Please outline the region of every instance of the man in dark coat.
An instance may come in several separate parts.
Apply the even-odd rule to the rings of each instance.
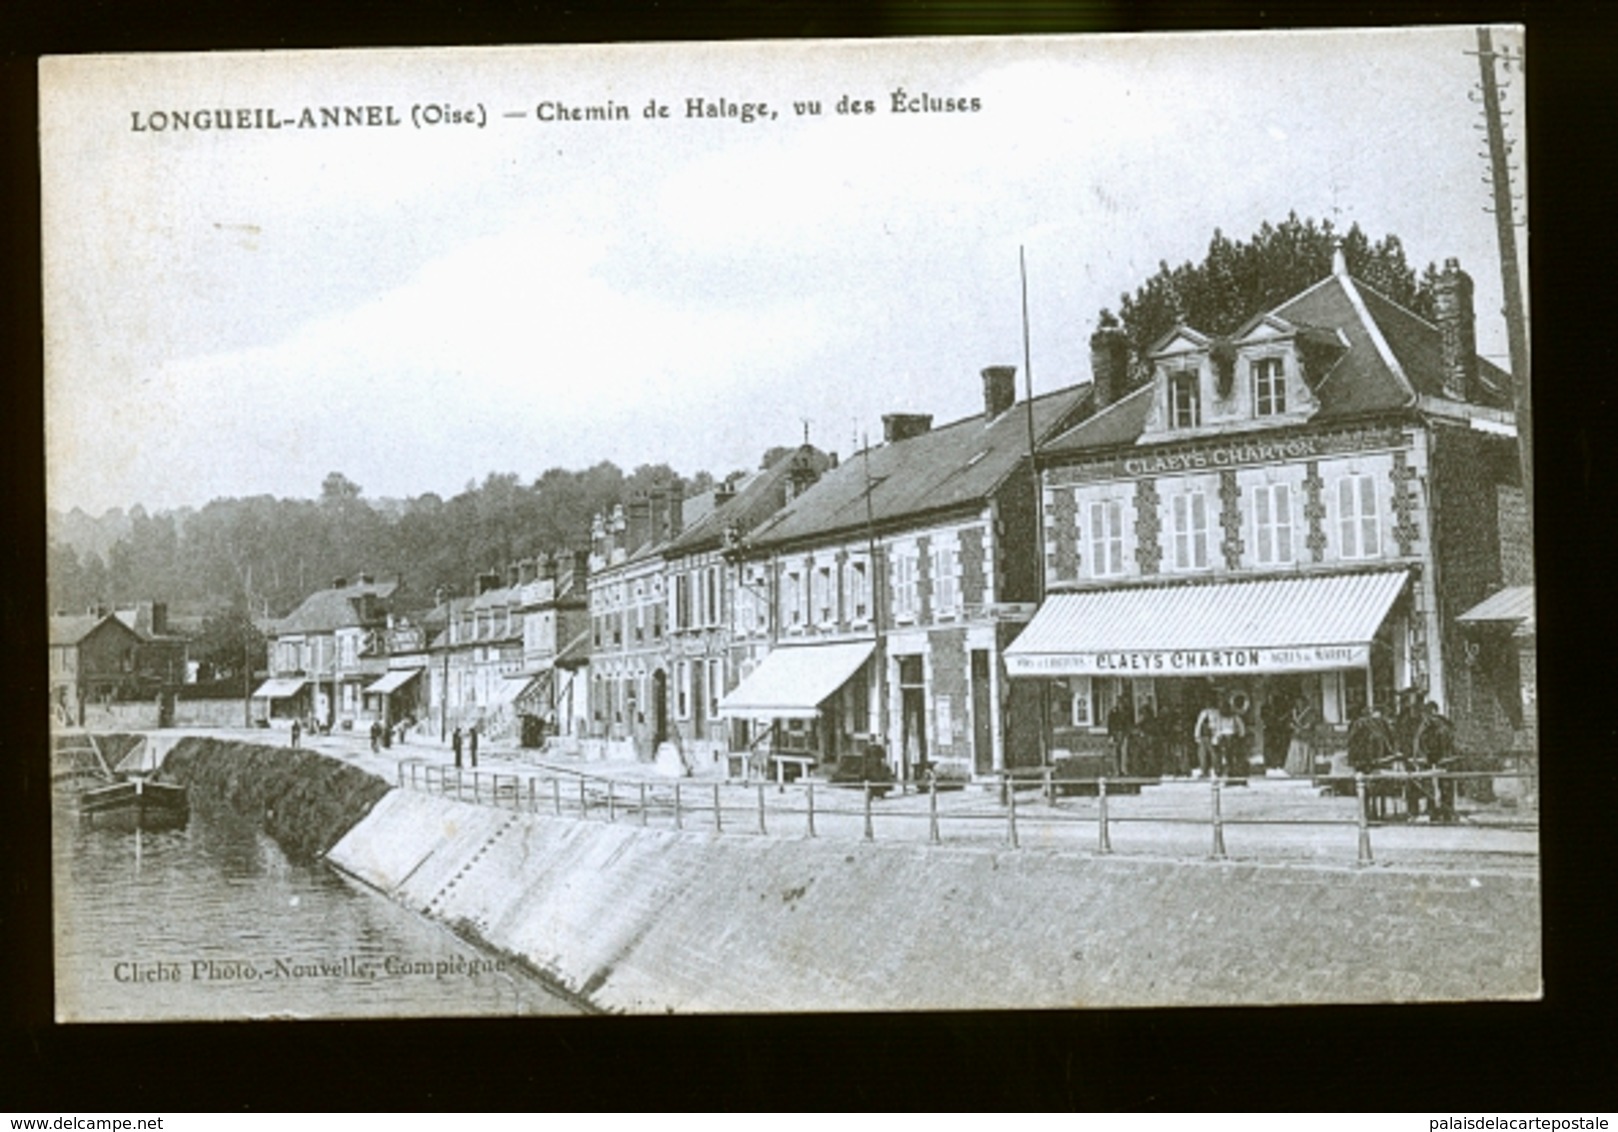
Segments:
[[[468,745],[469,759],[471,768],[475,769],[478,764],[478,746],[479,740],[478,731],[475,725],[469,729],[468,736]]]
[[[459,770],[462,766],[462,760],[463,742],[461,729],[457,726],[453,731],[451,739],[455,767]]]
[[[1421,769],[1440,772],[1452,770],[1455,756],[1453,724],[1439,711],[1436,702],[1428,701],[1423,706],[1420,722],[1413,743],[1416,762]],[[1455,781],[1451,779],[1438,779],[1433,784],[1428,800],[1429,813],[1434,821],[1455,821]]]

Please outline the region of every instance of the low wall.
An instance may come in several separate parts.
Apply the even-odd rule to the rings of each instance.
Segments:
[[[161,726],[161,710],[155,701],[139,701],[123,703],[87,703],[84,708],[83,726],[87,729],[113,731],[154,729]]]
[[[507,812],[395,789],[328,852],[330,861],[402,903],[526,961],[567,990],[606,1010],[640,1013],[1417,1001],[1536,997],[1540,990],[1538,884],[1534,876],[1119,859],[1023,851],[815,841],[663,831]]]
[[[174,705],[172,725],[180,727],[242,727],[247,719],[243,698],[231,699],[202,699],[194,700],[178,699]]]

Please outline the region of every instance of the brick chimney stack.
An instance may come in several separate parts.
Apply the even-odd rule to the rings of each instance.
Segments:
[[[631,554],[649,544],[653,539],[652,518],[652,499],[643,492],[631,497],[626,509],[626,529],[625,548]]]
[[[1012,407],[1016,400],[1016,367],[1000,365],[984,368],[982,372],[985,412],[986,421],[992,421]]]
[[[884,440],[888,443],[894,443],[930,432],[933,418],[932,414],[898,413],[883,414]]]
[[[1099,411],[1115,402],[1124,394],[1128,378],[1129,338],[1110,311],[1102,310],[1098,327],[1090,339],[1092,385],[1095,410]]]
[[[1474,399],[1478,382],[1475,317],[1473,301],[1473,280],[1460,268],[1457,258],[1447,258],[1436,284],[1434,296],[1435,322],[1440,332],[1441,376],[1445,396],[1459,402]]]

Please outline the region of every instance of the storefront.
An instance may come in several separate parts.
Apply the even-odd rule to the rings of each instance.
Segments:
[[[312,718],[313,706],[308,692],[309,680],[302,678],[274,678],[267,680],[254,691],[251,698],[256,703],[255,717],[271,726],[290,727],[294,720],[306,723]]]
[[[719,704],[720,715],[744,722],[751,750],[810,759],[816,764],[836,762],[842,755],[863,752],[862,741],[870,730],[870,659],[875,649],[874,640],[774,648]]]
[[[1356,712],[1364,705],[1381,705],[1392,714],[1394,690],[1406,686],[1412,670],[1408,571],[1397,570],[1168,586],[1140,586],[1053,594],[1006,653],[1007,674],[1014,680],[1047,681],[1047,738],[1052,755],[1107,752],[1124,727],[1146,726],[1154,730],[1154,767],[1131,767],[1131,773],[1185,773],[1195,762],[1193,735],[1198,715],[1206,707],[1223,702],[1242,718],[1253,765],[1280,770],[1285,762],[1298,703],[1307,705],[1316,757],[1329,760]]]

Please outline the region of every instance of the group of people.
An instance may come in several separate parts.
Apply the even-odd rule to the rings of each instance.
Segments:
[[[479,736],[477,728],[474,724],[464,731],[458,726],[452,731],[451,742],[455,767],[459,769],[463,767],[463,750],[469,757],[471,768],[475,769],[477,765]]]
[[[1412,775],[1403,786],[1407,814],[1413,818],[1424,813],[1433,821],[1455,821],[1455,780],[1433,777],[1430,772],[1453,770],[1457,760],[1453,726],[1432,700],[1423,701],[1418,691],[1409,690],[1400,694],[1398,711],[1391,723],[1380,706],[1360,705],[1350,725],[1347,738],[1347,761],[1356,773],[1371,774],[1380,771],[1404,772]]]

